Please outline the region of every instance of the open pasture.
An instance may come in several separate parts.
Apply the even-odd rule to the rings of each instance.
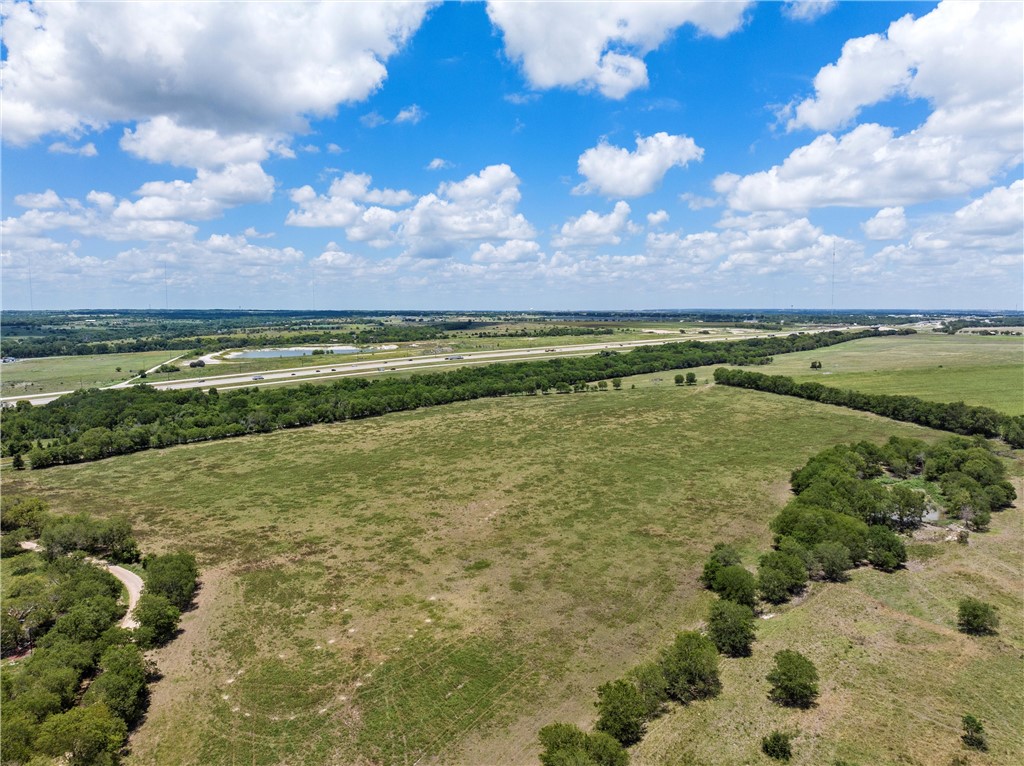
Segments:
[[[4,364],[0,370],[0,385],[3,397],[20,394],[37,394],[56,391],[64,391],[107,386],[129,379],[140,371],[150,369],[170,360],[182,353],[175,351],[154,351],[120,354],[103,354],[23,359],[13,363]]]
[[[812,380],[826,385],[877,394],[903,394],[941,402],[962,401],[969,405],[986,406],[1011,415],[1024,415],[1024,339],[1017,337],[991,337],[922,333],[916,335],[869,338],[811,351],[778,356],[770,367],[759,370],[767,374],[790,376],[800,382]],[[821,361],[821,370],[810,370],[811,361]]]
[[[156,685],[149,715],[132,740],[131,764],[533,763],[537,752],[536,731],[552,719],[592,723],[595,686],[654,656],[677,630],[699,625],[712,597],[696,582],[703,557],[716,540],[738,543],[753,558],[770,540],[767,522],[785,500],[789,473],[817,451],[836,442],[901,434],[937,438],[933,431],[803,401],[719,387],[637,386],[623,391],[480,401],[335,425],[142,453],[97,463],[6,475],[3,490],[37,492],[61,511],[128,514],[147,550],[191,549],[200,557],[204,580],[198,608],[183,617],[184,635],[156,656],[165,677]],[[879,757],[861,763],[888,763],[884,740],[871,739],[829,709],[817,725],[818,755],[858,745]],[[1018,630],[975,652],[977,667],[1001,695],[1014,680],[1004,642],[1020,645]],[[635,762],[669,763],[689,728],[674,729],[668,718],[641,747]],[[923,677],[929,701],[954,699],[966,678],[946,673]],[[738,718],[723,733],[737,741],[739,760],[696,760],[692,763],[746,763],[752,739]],[[871,709],[884,679],[850,689],[850,705]],[[923,711],[922,737],[948,736],[946,719]],[[991,709],[992,732],[1008,730],[1014,707]],[[875,617],[900,621],[911,603]],[[938,610],[924,618],[948,628],[949,615]],[[1020,605],[1002,598],[1012,625]],[[862,670],[876,660],[864,653],[855,656]],[[979,594],[993,586],[971,580]],[[741,693],[726,671],[726,688]],[[940,578],[928,588],[953,588]]]

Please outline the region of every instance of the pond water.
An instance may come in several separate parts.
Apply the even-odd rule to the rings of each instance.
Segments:
[[[311,347],[295,347],[293,348],[274,348],[235,352],[228,355],[229,358],[238,359],[249,359],[291,357],[310,356],[315,349]],[[330,353],[322,356],[360,353],[361,349],[350,346],[337,346],[324,349]]]

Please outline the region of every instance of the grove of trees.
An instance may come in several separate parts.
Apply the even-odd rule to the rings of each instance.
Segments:
[[[36,763],[37,755],[61,758],[70,753],[69,764],[115,764],[130,729],[142,719],[148,700],[148,683],[154,679],[155,668],[143,657],[143,650],[169,640],[176,632],[179,609],[170,599],[187,607],[195,590],[198,571],[189,553],[146,557],[147,585],[136,612],[142,627],[129,631],[116,625],[126,608],[119,602],[123,586],[106,569],[86,560],[86,553],[138,559],[138,549],[125,520],[102,521],[83,516],[61,517],[49,513],[46,504],[35,498],[7,494],[0,499],[0,519],[4,531],[5,595],[0,613],[0,637],[5,661],[0,669],[0,731],[3,764]],[[38,536],[44,548],[40,555],[6,543],[9,538],[24,539]]]

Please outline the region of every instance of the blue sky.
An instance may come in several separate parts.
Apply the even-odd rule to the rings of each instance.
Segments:
[[[834,3],[498,3],[432,4],[6,3],[3,7],[3,304],[5,308],[142,307],[170,307],[551,309],[830,306],[835,251],[835,303],[839,307],[1020,309],[1024,280],[1022,138],[1024,6],[1017,3]]]

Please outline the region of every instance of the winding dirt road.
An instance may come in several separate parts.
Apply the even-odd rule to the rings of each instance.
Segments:
[[[126,629],[134,629],[139,627],[139,623],[133,615],[134,610],[141,595],[144,585],[143,580],[136,574],[120,566],[112,564],[96,558],[88,557],[89,562],[106,569],[126,587],[128,594],[128,608],[124,616],[119,623],[120,627]],[[30,541],[24,541],[20,543],[22,548],[38,552],[43,549],[38,543]]]

